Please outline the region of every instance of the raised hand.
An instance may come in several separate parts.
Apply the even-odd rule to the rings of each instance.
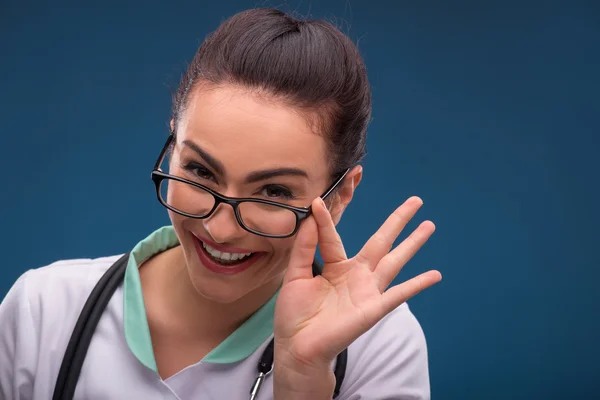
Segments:
[[[327,209],[319,197],[312,204],[313,214],[302,225],[297,235],[286,276],[276,304],[274,327],[277,352],[287,354],[281,356],[308,367],[327,365],[344,349],[394,309],[413,296],[441,280],[441,274],[434,269],[385,290],[402,268],[431,236],[436,227],[429,221],[424,222],[393,250],[392,246],[396,238],[422,205],[421,198],[412,197],[392,213],[382,226],[368,241],[355,257],[348,259],[343,244]],[[318,241],[324,264],[323,275],[313,277],[311,268]]]

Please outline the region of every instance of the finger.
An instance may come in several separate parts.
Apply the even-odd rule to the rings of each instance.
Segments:
[[[317,225],[318,233],[318,241],[321,254],[324,264],[336,263],[347,259],[343,244],[330,214],[322,199],[319,197],[312,202],[312,211]]]
[[[291,251],[289,264],[284,279],[284,285],[298,279],[313,279],[312,267],[317,245],[318,236],[316,223],[313,217],[309,216],[301,225],[298,231]]]
[[[397,237],[409,221],[416,213],[423,203],[419,197],[413,196],[407,200],[391,214],[380,228],[367,242],[356,256],[358,260],[368,265],[373,271],[378,263],[390,250]]]
[[[374,271],[378,278],[380,291],[383,292],[398,274],[403,267],[429,239],[435,230],[435,225],[430,221],[424,221],[404,240],[391,252],[381,259]]]
[[[441,281],[442,277],[440,272],[436,270],[431,270],[398,285],[392,287],[382,294],[382,299],[384,306],[384,312],[386,315],[415,295]]]

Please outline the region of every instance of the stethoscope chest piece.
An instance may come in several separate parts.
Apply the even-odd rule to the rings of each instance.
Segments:
[[[257,396],[262,384],[264,381],[268,373],[266,373],[260,372],[255,381],[250,392],[250,400],[256,400]]]

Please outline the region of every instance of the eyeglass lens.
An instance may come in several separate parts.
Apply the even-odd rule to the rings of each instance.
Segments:
[[[269,235],[289,235],[295,230],[297,222],[296,214],[292,211],[278,206],[256,202],[247,201],[239,204],[238,213],[245,227],[257,232]],[[172,179],[162,179],[159,192],[162,201],[174,210],[199,217],[204,217],[212,210],[215,204],[215,199],[212,194],[199,187]]]

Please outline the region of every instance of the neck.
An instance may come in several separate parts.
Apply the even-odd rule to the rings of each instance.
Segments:
[[[220,303],[204,297],[196,291],[190,279],[181,248],[179,246],[161,253],[147,262],[153,265],[146,265],[140,271],[143,282],[145,300],[148,308],[149,322],[152,326],[151,320],[157,321],[159,326],[154,329],[168,330],[177,333],[181,340],[194,342],[201,341],[206,341],[219,343],[226,338],[240,326],[274,295],[281,284],[281,279],[275,279],[235,301],[230,303]],[[151,298],[146,300],[147,292]],[[153,314],[154,318],[149,317]]]

